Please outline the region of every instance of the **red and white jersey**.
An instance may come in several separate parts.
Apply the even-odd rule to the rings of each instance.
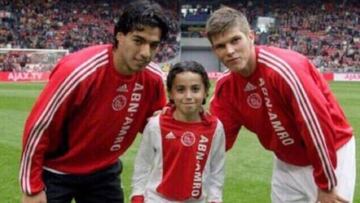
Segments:
[[[310,165],[314,167],[314,178],[318,186],[323,189],[332,189],[337,183],[334,171],[336,167],[336,151],[352,137],[352,129],[338,103],[329,88],[327,83],[316,68],[309,61],[306,57],[295,52],[272,47],[258,46],[256,50],[256,70],[252,75],[246,78],[236,73],[229,72],[225,74],[218,80],[213,98],[211,102],[211,112],[221,120],[224,125],[226,136],[226,150],[231,149],[241,127],[244,126],[257,135],[261,143],[265,148],[274,152],[278,158],[284,162],[300,166]]]
[[[34,194],[44,189],[44,184],[42,180],[42,173],[43,169],[57,173],[72,174],[88,174],[107,167],[116,162],[118,158],[132,143],[138,132],[142,131],[146,123],[146,119],[152,115],[154,111],[161,109],[166,103],[166,98],[161,71],[155,64],[151,63],[143,70],[135,74],[126,76],[118,73],[113,64],[113,50],[112,45],[101,45],[87,48],[64,57],[57,65],[51,75],[48,83],[39,97],[26,122],[23,138],[23,148],[20,172],[20,180],[23,193]]]
[[[143,197],[146,202],[222,202],[222,194],[224,179],[225,145],[225,137],[223,127],[221,123],[216,117],[208,115],[202,117],[202,122],[188,123],[175,120],[172,115],[173,109],[167,112],[166,114],[151,118],[144,131],[142,139],[135,162],[135,166],[132,181],[132,197],[135,198]]]

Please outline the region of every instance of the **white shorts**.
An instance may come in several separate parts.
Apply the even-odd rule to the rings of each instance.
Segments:
[[[300,167],[286,163],[274,157],[274,166],[272,180],[271,184],[272,188],[271,197],[273,203],[314,203],[317,199],[317,191],[318,189],[313,177],[313,166]],[[335,171],[337,179],[337,187],[335,188],[340,197],[352,202],[353,200],[355,185],[356,170],[355,151],[355,141],[354,136],[349,141],[336,152],[337,156],[337,167]]]

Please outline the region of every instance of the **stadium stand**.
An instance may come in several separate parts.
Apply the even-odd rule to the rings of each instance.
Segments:
[[[47,1],[41,0],[30,1],[24,0],[8,1],[0,0],[0,48],[13,48],[56,49],[66,49],[72,52],[93,44],[113,43],[113,21],[117,21],[116,16],[123,10],[122,5],[128,1],[104,0],[97,1],[93,0],[51,0]],[[160,52],[156,57],[157,61],[163,61],[175,56],[179,49],[178,37],[177,36],[178,30],[177,11],[168,9],[169,18],[172,19],[171,34],[166,44],[162,44],[164,51]],[[165,0],[162,4],[166,4]]]
[[[202,24],[205,22],[198,21],[210,13],[219,6],[230,6],[239,10],[246,14],[252,26],[257,34],[257,44],[264,44],[287,48],[297,51],[306,55],[324,72],[332,71],[337,72],[360,72],[360,55],[359,51],[360,45],[360,2],[356,0],[341,1],[312,1],[308,0],[296,1],[297,0],[289,1],[272,0],[262,1],[236,1],[232,0],[222,1],[213,1],[212,6],[203,1],[185,0],[182,12],[182,36],[187,37],[205,37]],[[256,25],[259,16],[275,18],[275,24],[266,31],[260,30]],[[186,17],[190,14],[191,18]]]
[[[213,0],[209,1],[197,0],[181,0],[181,15],[176,13],[180,0],[173,3],[164,0],[160,0],[160,4],[167,8],[171,19],[180,19],[181,24],[182,36],[189,37],[204,37],[204,26],[207,18],[212,11],[222,5],[231,6],[244,12],[248,17],[257,34],[257,44],[267,44],[295,50],[304,54],[311,58],[317,67],[323,71],[346,72],[360,72],[360,2],[356,0],[332,1],[325,1],[295,0],[291,1],[269,0],[247,0],[243,1],[233,0]],[[123,9],[122,5],[129,0],[118,1],[114,0],[37,0],[33,1],[21,0],[0,0],[0,48],[25,48],[48,49],[67,49],[72,52],[92,44],[112,43],[112,25],[118,13]],[[168,44],[163,44],[160,52],[156,57],[157,62],[163,62],[175,57],[180,50],[180,38],[178,34],[179,28],[177,21],[173,20],[172,31]],[[256,25],[259,16],[269,17],[275,19],[275,23],[265,31],[260,29]],[[2,56],[0,60],[5,60]]]

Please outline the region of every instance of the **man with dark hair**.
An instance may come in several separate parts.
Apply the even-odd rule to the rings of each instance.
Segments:
[[[23,147],[19,177],[23,194],[23,202],[71,202],[73,198],[77,202],[124,202],[123,193],[119,176],[123,169],[118,157],[124,153],[133,142],[137,133],[142,131],[146,123],[146,119],[152,115],[154,111],[161,109],[166,104],[166,97],[161,72],[157,65],[151,62],[158,49],[160,42],[167,38],[169,28],[166,18],[158,4],[142,1],[138,1],[128,5],[115,26],[114,39],[114,45],[102,45],[89,47],[64,57],[55,67],[48,83],[39,97],[30,114],[25,125],[23,140]]]
[[[206,27],[207,36],[216,55],[230,71],[224,74],[217,82],[213,98],[210,105],[211,112],[217,116],[223,122],[226,135],[226,149],[230,149],[234,143],[241,127],[244,126],[257,135],[261,143],[265,148],[274,152],[274,167],[272,179],[272,190],[271,197],[273,203],[312,202],[319,202],[323,203],[334,202],[352,202],[355,185],[355,141],[352,128],[326,82],[312,63],[304,56],[293,51],[267,46],[258,46],[254,45],[255,33],[251,30],[245,15],[235,9],[224,7],[214,12],[208,20]]]

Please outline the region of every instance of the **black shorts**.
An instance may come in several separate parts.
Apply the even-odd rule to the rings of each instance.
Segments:
[[[107,168],[88,175],[64,175],[53,173],[49,171],[44,170],[43,177],[46,187],[46,191],[47,199],[48,203],[71,203],[73,198],[78,203],[99,203],[103,202],[110,203],[124,203],[124,198],[123,190],[121,186],[121,182],[120,175],[122,171],[122,164],[120,160],[117,163],[112,165]]]

